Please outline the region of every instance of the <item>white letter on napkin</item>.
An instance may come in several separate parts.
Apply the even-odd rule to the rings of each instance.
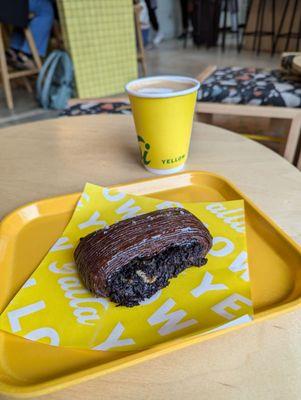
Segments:
[[[118,214],[125,214],[122,216],[122,220],[134,217],[141,209],[141,207],[140,206],[136,206],[132,207],[131,206],[135,204],[135,200],[134,199],[130,199],[127,201],[118,208],[115,212]]]
[[[74,310],[73,313],[76,316],[78,323],[85,325],[92,325],[90,326],[96,325],[92,322],[88,322],[86,321],[95,320],[99,320],[100,318],[98,314],[97,310],[92,307],[79,307]]]
[[[34,278],[30,278],[23,284],[22,288],[26,288],[31,287],[35,285],[36,285],[36,279]]]
[[[159,211],[160,210],[172,207],[176,207],[183,208],[183,205],[181,203],[172,201],[164,201],[164,202],[157,204],[156,207]]]
[[[101,350],[105,351],[115,347],[121,347],[130,345],[135,344],[135,342],[132,338],[120,339],[120,337],[122,334],[124,330],[124,326],[119,322],[112,331],[106,340],[100,344],[94,347],[93,350]]]
[[[79,230],[80,229],[84,229],[88,227],[95,226],[100,226],[104,227],[108,225],[107,224],[106,221],[100,220],[97,219],[100,217],[100,213],[97,211],[95,211],[90,218],[86,221],[78,225]]]
[[[236,258],[229,267],[229,271],[230,269],[232,272],[245,271],[239,276],[245,281],[249,281],[249,275],[247,257],[247,253],[246,251],[242,251]]]
[[[216,214],[221,211],[225,211],[227,209],[220,203],[213,203],[208,205],[207,204],[206,209],[209,211],[215,214]]]
[[[106,188],[104,188],[103,191],[103,196],[104,196],[106,200],[113,202],[118,201],[124,198],[126,194],[121,192],[122,193],[110,194],[110,189]]]
[[[66,263],[60,268],[57,267],[57,263],[56,261],[49,264],[49,267],[48,267],[50,271],[56,274],[72,274],[76,273],[75,263],[73,262]]]
[[[84,204],[83,203],[84,198],[86,202],[89,202],[90,201],[90,197],[87,193],[83,192],[80,199],[77,204],[77,207],[83,207]]]
[[[68,249],[73,248],[73,244],[69,243],[69,238],[67,237],[62,237],[57,240],[57,241],[52,247],[50,250],[50,252],[52,252],[64,250]]]
[[[21,330],[22,329],[20,323],[19,319],[28,315],[39,311],[45,308],[46,308],[45,302],[43,301],[38,301],[38,302],[31,304],[15,310],[8,312],[8,317],[11,327],[13,333],[17,332]]]
[[[30,332],[24,336],[26,338],[34,341],[38,341],[43,338],[47,338],[51,339],[49,344],[54,346],[58,346],[60,341],[59,336],[56,330],[52,328],[48,327],[42,327],[44,328],[39,328]]]
[[[209,253],[211,255],[217,257],[222,257],[226,256],[231,253],[234,249],[234,245],[232,241],[224,237],[214,237],[213,240],[213,245]],[[218,250],[214,250],[213,247],[218,243],[224,243],[224,247]]]
[[[167,335],[174,332],[188,327],[197,323],[196,319],[191,319],[183,322],[179,322],[188,314],[183,310],[178,310],[169,314],[167,314],[176,304],[174,300],[170,298],[157,310],[155,312],[148,320],[149,324],[152,326],[167,321],[157,332],[162,336]]]
[[[226,308],[229,308],[233,310],[238,310],[241,308],[237,303],[236,305],[236,301],[240,301],[240,302],[245,304],[251,306],[252,304],[251,300],[239,294],[235,293],[234,294],[228,297],[221,302],[217,304],[211,308],[214,312],[223,317],[229,320],[230,320],[236,317],[237,316],[227,311],[226,312]]]
[[[213,279],[213,275],[211,273],[207,272],[206,272],[204,276],[200,285],[192,290],[191,293],[194,297],[198,297],[205,293],[209,291],[222,290],[228,289],[228,287],[222,283],[212,284]]]

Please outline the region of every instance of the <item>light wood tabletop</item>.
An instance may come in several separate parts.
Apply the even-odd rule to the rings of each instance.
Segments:
[[[48,400],[71,399],[75,400],[114,399],[190,399],[271,400],[277,399],[300,400],[301,384],[301,309],[219,337],[81,384],[42,397]],[[104,185],[124,183],[139,179],[155,177],[140,166],[132,117],[123,116],[95,115],[82,117],[62,118],[14,126],[0,130],[0,218],[17,207],[37,199],[80,191],[87,181]],[[186,170],[204,170],[218,173],[228,178],[248,196],[295,240],[301,244],[301,173],[281,157],[259,144],[223,129],[195,122],[193,131],[191,148]]]

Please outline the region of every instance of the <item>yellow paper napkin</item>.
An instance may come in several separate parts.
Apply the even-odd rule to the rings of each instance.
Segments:
[[[1,329],[29,339],[56,346],[61,346],[108,351],[131,351],[195,332],[201,333],[252,319],[253,313],[250,291],[244,218],[244,205],[242,200],[216,203],[192,203],[186,204],[127,194],[87,183],[72,217],[62,236],[57,240],[36,270],[23,286],[0,316],[0,325]],[[77,272],[73,258],[73,253],[80,238],[95,230],[133,216],[155,210],[175,206],[184,207],[206,224],[213,237],[213,246],[208,256],[208,264],[202,268],[192,267],[182,272],[178,277],[171,280],[169,286],[161,290],[140,305],[132,308],[119,307],[105,298],[96,298],[85,289]]]

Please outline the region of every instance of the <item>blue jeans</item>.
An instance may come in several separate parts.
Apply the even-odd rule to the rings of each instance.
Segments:
[[[54,18],[54,12],[51,0],[29,0],[29,11],[34,14],[34,17],[30,20],[29,24],[29,28],[31,31],[38,51],[41,56],[45,56],[47,49],[49,39]],[[10,47],[16,50],[27,54],[31,54],[31,52],[27,42],[23,34],[22,30],[15,30],[12,35],[10,43]]]

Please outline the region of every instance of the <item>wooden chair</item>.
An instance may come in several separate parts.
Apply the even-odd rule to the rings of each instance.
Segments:
[[[253,0],[249,0],[247,8],[246,22],[243,31],[241,41],[239,48],[241,50],[243,46],[245,37],[248,36],[253,36],[253,51],[257,50],[256,51],[257,55],[259,55],[261,50],[261,45],[262,37],[271,36],[271,51],[273,52],[272,48],[273,46],[275,34],[275,25],[276,7],[275,0],[268,1],[266,0],[260,0],[256,2]],[[252,15],[252,12],[256,12],[256,26],[254,31],[248,31],[247,28],[249,24],[249,19]],[[267,31],[266,29],[267,19],[271,17],[271,30]],[[271,6],[271,16],[267,17],[267,6]],[[256,11],[255,6],[257,9]]]
[[[264,106],[245,105],[203,102],[198,102],[196,108],[197,115],[204,114],[208,114],[211,116],[215,114],[237,116],[267,118],[277,118],[290,120],[291,123],[285,146],[284,157],[290,162],[295,164],[298,158],[297,150],[300,137],[301,123],[301,109],[299,108]],[[197,78],[201,83],[207,79],[216,69],[216,66],[208,66],[203,72],[199,74]],[[253,139],[269,140],[273,138],[268,135],[246,135]]]
[[[295,51],[299,51],[299,48],[301,36],[301,13],[297,11],[298,4],[298,0],[287,0],[283,9],[279,27],[274,39],[272,50],[272,54],[274,54],[277,48],[278,43],[280,38],[286,39],[284,51],[288,51],[291,39],[295,39],[296,43],[295,44]],[[284,22],[289,18],[288,31],[285,33],[283,32]],[[297,21],[298,31],[293,31],[295,24],[296,19]]]
[[[225,51],[225,46],[226,36],[229,31],[229,29],[227,25],[229,17],[230,11],[229,6],[230,8],[230,5],[229,0],[224,0],[223,5],[223,20],[222,27],[219,28],[219,33],[223,34],[222,35],[221,47],[223,52]],[[239,7],[238,0],[235,0],[235,5],[236,11],[233,17],[235,20],[236,30],[232,33],[235,33],[236,39],[236,44],[237,50],[239,53],[240,49],[240,42],[239,38],[240,34],[239,29],[239,23],[238,19]]]
[[[135,28],[137,40],[137,45],[138,49],[137,58],[138,62],[140,62],[142,67],[143,76],[146,76],[147,72],[146,65],[144,48],[142,35],[140,17],[141,7],[139,4],[135,4],[134,7],[134,12]]]
[[[4,35],[3,24],[0,23],[0,57],[1,75],[8,109],[13,110],[14,106],[12,93],[11,86],[11,80],[15,79],[26,78],[30,76],[34,75],[38,73],[42,65],[41,59],[39,55],[31,32],[28,27],[23,29],[24,34],[27,41],[32,54],[35,65],[35,68],[19,71],[10,71],[7,64],[5,52],[5,44]],[[24,81],[26,87],[30,90],[31,88],[27,80]]]

